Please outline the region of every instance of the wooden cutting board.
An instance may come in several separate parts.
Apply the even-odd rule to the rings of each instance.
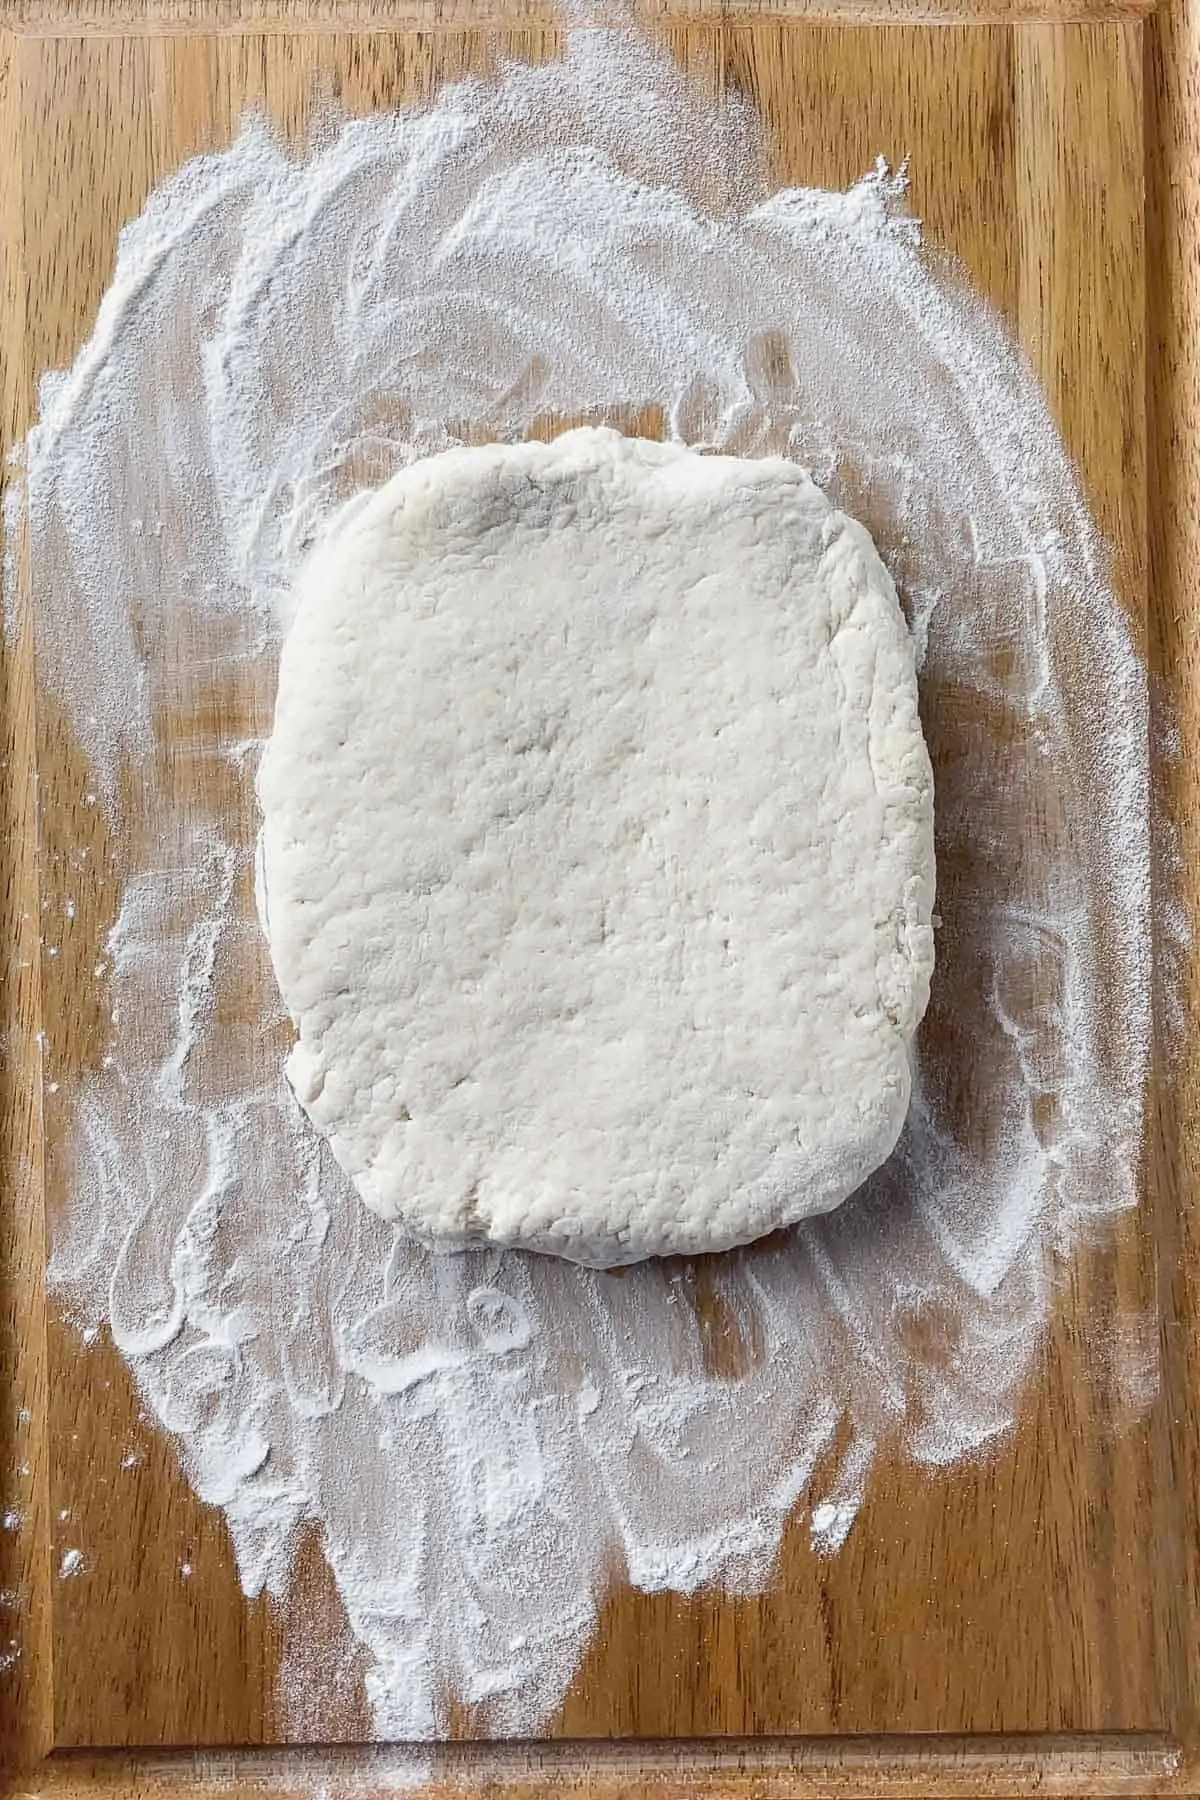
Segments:
[[[565,1778],[625,1791],[678,1776],[706,1788],[850,1793],[1191,1791],[1200,1655],[1196,1598],[1195,1365],[1189,1325],[1194,1267],[1181,1200],[1188,1088],[1162,1082],[1142,1209],[1112,1247],[1077,1259],[1016,1434],[985,1462],[941,1476],[884,1465],[845,1552],[822,1561],[793,1533],[770,1591],[753,1600],[613,1593],[553,1735],[593,1743],[553,1752],[466,1746],[438,1753],[439,1778],[517,1787]],[[57,848],[96,827],[78,808],[70,742],[35,697],[30,645],[18,641],[6,655],[5,1169],[0,1499],[23,1523],[0,1536],[0,1583],[19,1655],[1,1664],[9,1755],[29,1787],[386,1784],[396,1773],[355,1748],[367,1729],[360,1670],[332,1680],[305,1736],[349,1748],[219,1761],[193,1753],[168,1762],[150,1751],[276,1745],[286,1737],[276,1691],[283,1643],[301,1620],[333,1633],[340,1606],[314,1541],[283,1605],[243,1599],[221,1515],[190,1493],[168,1441],[144,1421],[124,1362],[104,1340],[86,1349],[46,1303],[41,1279],[45,1218],[37,1032],[78,1056],[92,1027],[37,955],[39,884],[53,895]],[[1147,618],[1148,502],[1179,477],[1177,460],[1152,462],[1177,400],[1158,349],[1179,257],[1165,188],[1152,186],[1150,279],[1145,246],[1146,72],[1171,96],[1154,25],[1111,5],[1080,19],[1020,0],[1014,7],[936,8],[941,23],[913,23],[895,6],[657,7],[644,20],[692,68],[747,91],[766,120],[779,181],[843,187],[882,155],[911,159],[913,208],[1006,316],[1032,356],[1117,558],[1124,600],[1139,622]],[[561,40],[538,0],[396,8],[242,0],[29,0],[0,33],[0,251],[4,258],[4,428],[10,441],[28,426],[39,372],[68,364],[90,330],[120,230],[159,181],[195,152],[228,143],[247,108],[259,107],[302,136],[315,91],[332,88],[352,112],[396,106],[498,56],[553,57]],[[1084,1367],[1099,1333],[1130,1302],[1154,1311],[1163,1350],[1158,1400],[1135,1422]],[[1159,519],[1151,653],[1189,722],[1175,538]],[[64,1510],[87,1578],[58,1580]],[[1188,830],[1192,790],[1175,768],[1173,792]],[[81,1762],[61,1754],[112,1747],[130,1754]],[[133,1480],[120,1464],[133,1441],[142,1457]],[[1148,342],[1158,411],[1147,420]],[[36,866],[35,778],[45,854]],[[1152,93],[1151,136],[1169,119]]]

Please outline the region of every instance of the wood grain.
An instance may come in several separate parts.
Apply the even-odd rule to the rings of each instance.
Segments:
[[[1174,1636],[1166,1651],[1177,1681],[1170,1703],[1187,1753],[1182,1777],[1191,1793],[1200,1790],[1200,1503],[1200,1031],[1200,726],[1200,0],[1169,0],[1146,37],[1149,468],[1149,651],[1164,751],[1158,769],[1162,817],[1159,880],[1164,897],[1178,901],[1185,940],[1179,947],[1159,946],[1164,985],[1176,979],[1183,1003],[1177,1019],[1159,997],[1163,1016],[1152,1145],[1159,1189],[1164,1198],[1162,1327],[1166,1381],[1178,1408],[1164,1477],[1194,1502],[1169,1577],[1180,1595]]]
[[[193,1753],[139,1757],[57,1756],[45,1764],[37,1792],[47,1800],[85,1800],[118,1790],[130,1800],[216,1800],[231,1793],[311,1796],[344,1790],[373,1796],[418,1786],[423,1800],[451,1800],[473,1786],[504,1800],[545,1800],[552,1794],[587,1800],[666,1800],[677,1795],[703,1795],[705,1800],[949,1800],[1006,1800],[1025,1794],[1105,1796],[1179,1792],[1180,1760],[1177,1750],[1152,1736],[1072,1736],[1039,1738],[898,1736],[771,1741],[505,1744],[292,1751]]]
[[[41,1166],[41,1095],[37,1035],[41,1013],[38,951],[32,639],[25,621],[0,644],[0,835],[4,858],[0,939],[0,1174],[0,1601],[0,1759],[26,1760],[47,1748],[51,1739],[48,1404],[45,1344],[44,1265]],[[0,275],[5,353],[0,364],[0,456],[24,432],[28,416],[22,357],[13,353],[25,335],[26,301],[21,228],[21,107],[14,41],[0,33]],[[4,543],[5,556],[22,557],[23,544]]]
[[[261,33],[290,35],[300,31],[375,32],[405,28],[439,32],[472,29],[556,28],[562,15],[552,0],[70,0],[0,0],[0,21],[24,34],[73,38],[86,34],[192,35]],[[969,7],[958,0],[633,0],[638,23],[649,30],[680,23],[743,22],[749,20],[867,24],[932,23],[1034,23],[1099,22],[1141,18],[1152,12],[1157,0],[973,0]],[[629,22],[628,0],[575,0],[577,17],[591,25],[622,27]]]
[[[1193,1199],[1200,1135],[1196,1061],[1162,1071],[1141,1228],[1077,1264],[1019,1433],[990,1464],[936,1480],[885,1467],[846,1554],[817,1565],[799,1534],[787,1544],[777,1587],[756,1601],[614,1595],[557,1729],[568,1738],[732,1736],[726,1753],[693,1744],[492,1752],[440,1751],[431,1775],[456,1784],[479,1771],[514,1796],[563,1785],[623,1794],[682,1781],[712,1793],[1193,1792],[1200,1697],[1196,1399],[1200,1369],[1194,1278],[1200,1259]],[[1124,593],[1137,614],[1145,610],[1147,494],[1152,496],[1150,653],[1192,752],[1200,747],[1196,641],[1200,490],[1193,432],[1197,392],[1188,346],[1200,324],[1196,261],[1195,24],[1181,3],[1152,26],[985,23],[853,31],[780,16],[662,23],[678,55],[753,94],[768,121],[779,178],[844,184],[880,153],[912,157],[915,208],[1012,321],[1034,359],[1118,557]],[[25,1528],[0,1536],[0,1587],[21,1597],[20,1659],[1,1673],[14,1763],[69,1746],[269,1743],[287,1729],[275,1694],[284,1615],[241,1600],[220,1516],[195,1502],[163,1441],[144,1428],[120,1357],[44,1320],[37,1028],[48,1017],[69,1058],[87,1033],[56,973],[38,971],[32,664],[27,634],[4,657],[6,1052],[0,1074],[10,1192],[0,1277],[0,1357],[17,1384],[0,1440]],[[109,272],[116,229],[187,154],[228,141],[245,105],[263,105],[299,139],[322,78],[355,110],[395,104],[495,55],[552,56],[559,40],[539,14],[523,30],[463,29],[441,10],[437,30],[289,35],[288,7],[86,4],[77,9],[22,4],[0,42],[0,174],[5,342],[4,430],[11,439],[27,426],[37,371],[67,362],[86,333]],[[388,1758],[351,1750],[309,1758],[52,1759],[36,1781],[44,1791],[304,1790],[351,1781],[390,1786]],[[1119,1398],[1094,1382],[1095,1341],[1117,1315],[1153,1304],[1163,1322],[1164,1392],[1148,1419],[1121,1431]],[[60,722],[42,708],[35,739],[46,813],[43,882],[53,896],[60,857],[77,832],[78,765]],[[334,1682],[310,1736],[352,1742],[363,1732],[361,1681],[353,1667]],[[1186,753],[1167,771],[1166,791],[1192,868],[1200,867],[1200,809]],[[314,1553],[289,1604],[333,1628],[338,1605]],[[94,1575],[55,1582],[62,1509]],[[100,882],[88,901],[93,943],[112,905]],[[1149,170],[1150,291],[1142,251],[1142,171]],[[351,30],[378,16],[366,7],[315,15]],[[1151,322],[1152,443],[1145,438],[1146,318]],[[880,1732],[961,1734],[927,1743],[855,1736]],[[1151,95],[1148,165],[1143,134],[1145,77]],[[778,1734],[807,1734],[808,1744],[766,1745]],[[961,1733],[1042,1733],[1039,1742]],[[120,1467],[131,1445],[142,1457],[134,1476]]]

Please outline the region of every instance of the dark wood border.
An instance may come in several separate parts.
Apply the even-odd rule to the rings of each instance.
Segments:
[[[562,16],[552,0],[0,0],[0,18],[14,31],[29,35],[68,37],[91,34],[286,33],[301,25],[345,33],[408,29],[431,30],[487,26],[510,28],[557,26]],[[1153,11],[1158,0],[978,0],[973,6],[965,0],[637,0],[638,21],[650,26],[760,19],[856,24],[1053,23],[1118,21],[1142,17]],[[628,13],[618,0],[590,0],[588,23],[602,27],[628,24]]]

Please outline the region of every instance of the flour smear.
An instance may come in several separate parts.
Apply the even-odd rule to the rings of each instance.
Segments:
[[[883,1455],[938,1467],[975,1454],[1013,1426],[1066,1254],[1135,1201],[1150,1034],[1148,779],[1145,679],[1081,492],[1036,382],[998,322],[947,263],[926,257],[899,179],[881,166],[846,193],[770,189],[758,120],[735,96],[716,101],[632,30],[576,30],[552,66],[513,65],[445,89],[426,110],[345,123],[296,159],[259,123],[166,182],[120,239],[115,278],[74,368],[47,378],[25,456],[39,675],[86,759],[85,790],[103,814],[119,900],[101,923],[94,977],[112,1026],[89,1067],[63,1068],[50,1021],[50,1137],[72,1146],[49,1273],[80,1330],[109,1329],[201,1498],[225,1510],[246,1592],[286,1595],[299,1535],[315,1528],[364,1658],[376,1733],[411,1740],[445,1732],[454,1694],[495,1734],[534,1732],[555,1717],[611,1588],[754,1591],[768,1582],[786,1522],[798,1509],[818,1553],[840,1549]],[[281,1075],[288,1036],[253,906],[254,776],[298,559],[335,507],[403,464],[464,439],[515,438],[558,416],[651,426],[693,446],[794,457],[876,534],[923,649],[922,703],[938,781],[939,962],[908,1127],[892,1161],[836,1214],[707,1265],[645,1263],[616,1276],[519,1253],[431,1257],[364,1210],[300,1113]],[[44,918],[49,952],[83,928],[68,897]]]

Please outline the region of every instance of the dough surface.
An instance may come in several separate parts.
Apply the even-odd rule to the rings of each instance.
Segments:
[[[918,717],[912,645],[892,584],[869,538],[788,461],[727,459],[583,428],[545,444],[456,449],[413,466],[339,516],[307,562],[281,664],[274,728],[260,767],[260,903],[279,986],[299,1034],[286,1069],[296,1095],[369,1206],[433,1246],[520,1245],[597,1265],[726,1248],[840,1204],[893,1149],[910,1102],[910,1040],[927,1003],[933,956],[932,776]]]

